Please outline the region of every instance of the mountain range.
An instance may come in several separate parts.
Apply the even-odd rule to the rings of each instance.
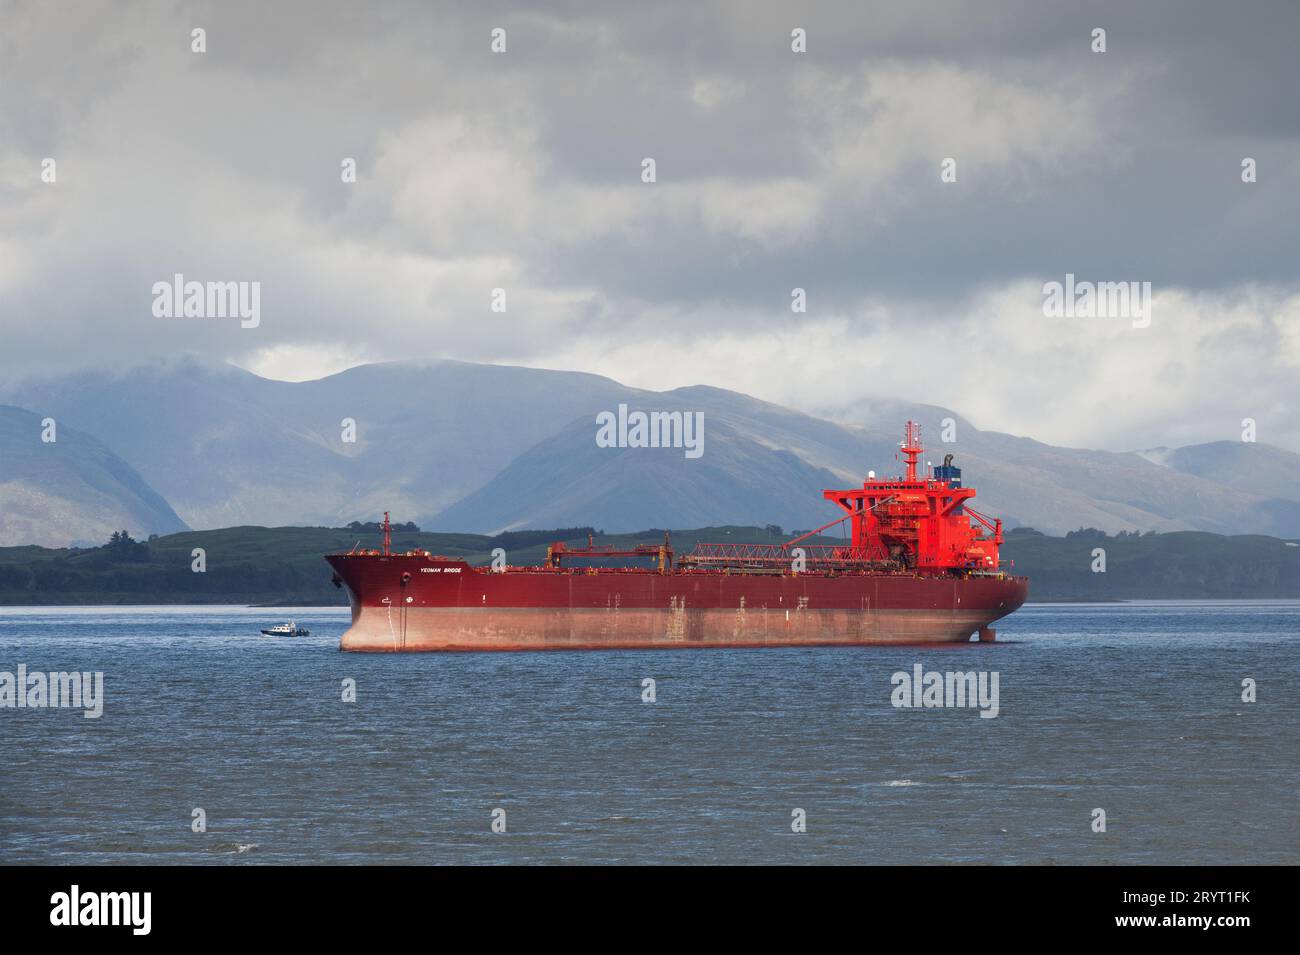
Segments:
[[[56,421],[51,428],[41,416],[17,407],[0,405],[0,546],[52,542],[57,544],[102,543],[114,530],[134,528],[145,533],[169,534],[189,529],[168,504],[130,465],[92,436]]]
[[[922,423],[930,461],[952,452],[984,513],[1052,534],[1089,526],[1105,530],[1189,530],[1300,537],[1300,456],[1272,445],[1230,442],[1128,452],[1070,449],[976,427],[954,410],[890,399],[857,405],[828,420],[729,391],[701,385],[660,392],[632,388],[598,375],[442,360],[363,365],[322,379],[295,383],[265,379],[236,367],[186,360],[17,382],[0,387],[0,400],[14,406],[0,415],[0,544],[102,542],[105,530],[124,525],[138,535],[241,525],[341,525],[353,520],[373,520],[385,510],[428,529],[491,534],[508,529],[590,525],[615,533],[655,527],[775,523],[787,528],[813,528],[839,515],[820,495],[824,487],[859,485],[866,471],[898,473],[897,444],[906,419]],[[704,421],[703,455],[689,458],[681,448],[600,447],[595,417],[622,404],[634,410],[700,412]],[[60,478],[37,495],[41,418],[58,421]],[[942,420],[952,418],[953,441],[941,443]]]

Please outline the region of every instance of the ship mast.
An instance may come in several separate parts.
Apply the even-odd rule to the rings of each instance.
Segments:
[[[910,420],[906,423],[905,440],[901,449],[905,455],[907,471],[905,479],[909,482],[914,482],[918,479],[916,474],[918,457],[923,451],[920,435],[920,425]]]
[[[384,521],[382,525],[383,537],[383,556],[391,556],[391,526],[389,516],[389,511],[384,511]]]

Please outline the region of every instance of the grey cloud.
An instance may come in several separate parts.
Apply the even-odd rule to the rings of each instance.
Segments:
[[[0,1],[0,313],[3,373],[192,351],[237,360],[290,345],[381,359],[419,354],[523,362],[636,348],[650,329],[704,354],[718,335],[778,335],[836,317],[851,329],[916,327],[926,348],[944,348],[990,290],[1062,277],[1149,280],[1158,288],[1230,301],[1238,288],[1266,286],[1282,299],[1299,287],[1294,252],[1300,215],[1300,108],[1294,94],[1300,8],[1288,3],[988,3],[653,4],[189,3],[46,5]],[[148,314],[149,285],[179,270],[199,278],[261,279],[269,316],[255,335],[204,323],[160,324]],[[1255,402],[1285,407],[1294,369],[1263,315],[1233,342],[1264,362],[1249,384]],[[1222,392],[1246,387],[1215,366],[1208,345],[1168,361]],[[1047,334],[1005,372],[1028,375],[1063,346]],[[1186,425],[1173,411],[1122,438],[1155,444]],[[487,291],[509,285],[510,319],[488,320]],[[711,384],[740,386],[737,370],[726,365],[700,371]],[[344,155],[358,159],[361,182],[342,187],[337,166]],[[792,26],[808,29],[810,53],[796,58],[787,47]],[[488,31],[499,24],[509,31],[508,55],[488,52]],[[44,155],[60,162],[57,187],[35,180]],[[1099,354],[1078,368],[1114,374],[1122,359]],[[789,313],[792,286],[809,289],[809,316]],[[209,53],[188,53],[189,27],[207,28]],[[958,183],[938,182],[938,161],[958,158]],[[658,160],[659,183],[637,180],[642,156]],[[1045,439],[1069,439],[1060,418],[1041,418]],[[1241,157],[1258,159],[1259,183],[1240,183]],[[1108,53],[1087,51],[1092,27],[1108,29]],[[1035,422],[1008,402],[1007,420]]]

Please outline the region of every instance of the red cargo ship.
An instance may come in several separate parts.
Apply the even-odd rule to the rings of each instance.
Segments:
[[[824,491],[824,497],[846,512],[835,521],[783,544],[699,544],[691,554],[675,556],[669,542],[624,550],[551,544],[544,565],[490,569],[422,550],[391,553],[391,527],[385,513],[383,550],[359,549],[325,556],[351,600],[352,624],[342,637],[341,649],[372,651],[496,650],[851,645],[952,642],[995,639],[990,624],[1020,607],[1027,597],[1028,581],[1000,570],[1001,521],[990,520],[967,505],[975,490],[961,486],[961,472],[950,459],[919,477],[920,427],[909,421],[902,447],[907,475],[878,481],[871,473],[860,488]],[[844,520],[852,529],[845,544],[802,543]],[[572,561],[647,558],[647,567],[575,565]]]

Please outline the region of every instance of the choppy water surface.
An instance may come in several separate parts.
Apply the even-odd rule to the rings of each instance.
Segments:
[[[104,715],[86,720],[78,710],[0,709],[0,862],[83,863],[513,862],[766,863],[1295,863],[1300,860],[1300,718],[1300,601],[1029,606],[998,625],[1000,644],[953,647],[389,655],[347,655],[336,650],[346,611],[225,608],[0,608],[0,671],[103,671]],[[892,673],[924,669],[999,672],[999,716],[986,720],[974,709],[899,709],[890,705]],[[312,629],[308,638],[267,638],[257,631],[290,615]],[[1245,678],[1257,680],[1258,702],[1241,702]],[[806,811],[807,832],[791,832],[792,810]],[[190,831],[195,807],[206,812],[207,833]],[[344,679],[356,680],[357,702],[341,702]],[[1093,809],[1105,809],[1107,832],[1091,831]],[[656,703],[642,702],[644,678],[656,680]],[[506,833],[490,829],[496,808],[505,809]]]

